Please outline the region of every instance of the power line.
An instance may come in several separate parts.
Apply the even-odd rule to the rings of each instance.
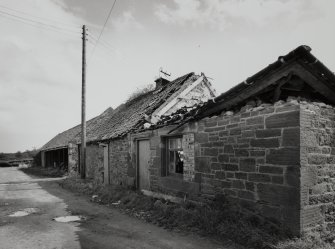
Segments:
[[[89,37],[93,40],[95,44],[100,45],[102,45],[102,46],[107,48],[111,50],[117,50],[112,45],[102,40],[100,40],[99,44],[96,43],[98,43],[98,39],[93,35],[89,33],[88,32],[88,37]]]
[[[92,57],[96,48],[96,47],[98,44],[102,35],[106,25],[109,19],[114,8],[115,4],[117,0],[114,0],[114,2],[110,10],[106,20],[102,28],[97,40],[97,44],[94,47],[92,52],[90,56],[90,58]]]
[[[73,34],[79,34],[79,32],[75,32],[75,31],[62,28],[59,27],[54,25],[45,23],[20,16],[13,14],[0,10],[0,14],[5,17],[11,17],[11,19],[24,21],[35,24],[40,25],[40,27],[45,27],[51,29],[55,31],[55,30],[72,33]]]
[[[108,47],[101,43],[97,46],[101,46],[101,48],[103,48],[107,51],[113,53],[113,51]],[[88,42],[93,45],[93,47],[97,45],[98,44],[94,41],[89,40]]]
[[[110,59],[109,55],[110,56],[115,56],[116,53],[108,48],[109,47],[102,46],[101,42],[99,45],[99,48],[101,48],[103,53],[102,52],[102,56],[103,54],[107,54]],[[96,46],[96,42],[94,42],[90,40],[88,40],[88,43],[92,45],[92,47]]]
[[[32,23],[26,22],[22,20],[14,18],[10,16],[8,16],[2,15],[0,12],[0,15],[1,17],[6,18],[10,20],[15,21],[22,23],[26,25],[32,26],[32,27],[44,30],[49,31],[60,33],[64,35],[67,35],[72,37],[76,36],[75,34],[63,32],[59,30],[47,28],[48,27],[36,25]]]
[[[80,25],[76,25],[68,23],[67,23],[52,19],[43,17],[39,17],[26,12],[25,12],[11,8],[8,7],[3,5],[0,5],[0,8],[3,8],[7,10],[14,11],[14,12],[23,14],[27,16],[32,17],[36,19],[40,19],[48,21],[50,21],[64,25],[68,26],[69,27],[71,26],[73,28],[80,28]]]

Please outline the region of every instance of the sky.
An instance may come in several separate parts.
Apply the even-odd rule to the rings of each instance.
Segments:
[[[335,72],[335,16],[332,12],[335,8],[335,0],[156,0],[117,0],[98,44],[95,46],[103,25],[115,0],[0,0],[0,152],[10,152],[23,151],[41,147],[57,134],[80,123],[81,119],[81,55],[82,49],[81,28],[84,23],[88,27],[87,45],[87,119],[97,116],[109,107],[115,108],[126,100],[133,91],[154,82],[161,68],[171,74],[171,80],[190,72],[206,73],[218,95],[239,83],[302,44],[311,46],[313,54],[331,70]]]

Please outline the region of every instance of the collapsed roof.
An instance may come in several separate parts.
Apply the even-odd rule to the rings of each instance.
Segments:
[[[187,74],[172,81],[171,82],[166,80],[157,85],[156,89],[150,91],[142,94],[117,107],[116,110],[108,109],[102,114],[92,119],[87,122],[87,142],[102,141],[123,136],[128,133],[136,130],[142,127],[156,110],[161,112],[163,107],[169,108],[170,107],[165,105],[172,99],[178,99],[173,102],[180,101],[179,94],[184,93],[190,88],[200,87],[198,83],[204,83],[209,90],[211,98],[215,97],[214,92],[211,88],[210,84],[204,75],[196,75],[192,72]],[[59,134],[43,146],[41,150],[45,150],[63,147],[67,146],[69,142],[80,143],[81,141],[81,126],[79,125]],[[194,101],[198,102],[202,100],[197,98]]]
[[[281,99],[285,99],[289,96],[297,96],[306,98],[312,100],[317,100],[331,104],[335,104],[335,75],[321,62],[311,54],[311,48],[305,45],[298,47],[286,55],[279,57],[276,61],[265,68],[234,87],[215,98],[198,109],[196,116],[197,119],[213,115],[232,108],[244,105],[249,101],[259,99],[265,102],[273,103]]]
[[[276,61],[219,96],[203,104],[196,106],[190,110],[179,110],[153,128],[169,124],[179,124],[178,127],[170,131],[170,133],[189,121],[196,120],[219,114],[224,111],[237,110],[251,102],[256,103],[274,103],[279,100],[285,100],[290,96],[302,98],[314,101],[320,101],[329,104],[335,105],[335,75],[321,62],[311,53],[311,48],[304,45],[298,47],[286,55],[279,57]]]

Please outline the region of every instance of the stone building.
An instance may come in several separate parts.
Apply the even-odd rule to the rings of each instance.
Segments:
[[[190,73],[171,81],[161,77],[155,81],[156,85],[155,89],[129,100],[115,109],[109,108],[99,116],[87,121],[87,160],[86,177],[105,184],[117,184],[128,185],[132,174],[127,167],[113,167],[114,164],[120,164],[127,165],[129,160],[129,144],[124,142],[129,134],[138,130],[143,129],[143,124],[155,124],[163,115],[169,115],[179,109],[183,108],[186,110],[215,97],[215,92],[210,83],[204,74],[198,75]],[[81,126],[79,125],[57,135],[41,148],[42,167],[60,167],[68,170],[70,175],[76,175],[80,173],[79,163],[80,159]]]
[[[173,114],[169,121],[158,123],[149,130],[131,135],[128,140],[131,146],[131,161],[127,166],[136,172],[136,186],[150,194],[159,193],[197,200],[204,200],[222,194],[244,207],[279,221],[295,234],[300,234],[303,230],[321,223],[333,224],[334,220],[333,214],[335,209],[335,107],[335,75],[312,55],[308,46],[301,46],[291,52],[230,90],[183,115]]]
[[[167,94],[181,82],[187,82],[191,85],[208,83],[205,76],[186,75],[172,82],[166,83],[164,90],[160,88],[149,94],[117,108],[103,124],[92,130],[91,144],[87,150],[88,164],[91,169],[86,171],[95,179],[104,183],[135,187],[150,195],[205,201],[219,195],[224,195],[231,200],[250,210],[260,212],[266,217],[275,219],[285,225],[295,234],[300,234],[303,230],[321,223],[333,224],[334,220],[333,213],[335,209],[335,109],[335,75],[310,53],[311,49],[306,46],[300,46],[241,83],[214,99],[210,99],[213,95],[210,90],[206,96],[208,101],[197,101],[185,107],[184,99],[193,99],[189,95],[181,93],[183,86],[172,91],[172,95]],[[77,144],[70,143],[68,153],[70,171],[75,171],[77,163]]]

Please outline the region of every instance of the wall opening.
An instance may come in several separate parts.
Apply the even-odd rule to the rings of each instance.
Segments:
[[[45,154],[45,166],[48,167],[58,168],[64,170],[68,171],[68,148],[63,148],[54,150],[46,151]]]

